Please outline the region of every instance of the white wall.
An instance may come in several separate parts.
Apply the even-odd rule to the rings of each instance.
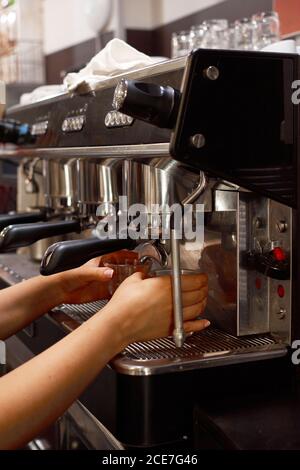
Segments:
[[[50,54],[57,51],[77,44],[95,37],[94,31],[90,28],[84,16],[82,7],[84,0],[41,0],[44,8],[44,48],[45,54]],[[191,14],[221,2],[222,0],[121,0],[123,13],[122,18],[125,27],[132,29],[152,29],[156,27],[173,21],[181,17],[187,16]],[[116,14],[113,14],[112,19],[105,29],[109,31],[115,30],[115,26],[117,22]],[[115,0],[111,0],[114,5],[114,12],[116,12]]]
[[[225,0],[122,0],[123,5],[125,27],[133,29],[153,29],[161,25],[169,23],[182,17],[187,16],[196,12],[210,7],[216,4],[220,3]]]
[[[155,19],[156,26],[169,23],[178,19],[192,14],[222,2],[223,0],[160,0],[161,5],[159,9],[156,8],[157,13]],[[155,4],[156,0],[154,0]]]
[[[46,55],[58,51],[93,38],[95,37],[95,33],[90,27],[83,13],[83,0],[43,0],[44,12],[44,51]],[[109,31],[114,29],[115,21],[114,16],[105,29]]]
[[[161,0],[122,0],[123,6],[123,20],[126,28],[131,29],[153,29],[155,26],[155,19],[157,8],[160,6]]]
[[[44,8],[44,46],[45,54],[49,54],[95,37],[95,33],[89,26],[84,16],[82,6],[84,0],[43,0]],[[159,4],[161,0],[122,0],[123,23],[126,28],[139,29],[151,29],[155,27],[154,18],[154,4]],[[117,22],[116,13],[117,10],[115,0],[111,0],[113,3],[113,12],[112,19],[104,30],[110,31],[115,30],[115,26]]]
[[[81,0],[44,0],[44,50],[45,54],[50,54],[58,50],[66,48],[73,45],[84,41],[93,37],[93,33],[88,26],[82,19]]]

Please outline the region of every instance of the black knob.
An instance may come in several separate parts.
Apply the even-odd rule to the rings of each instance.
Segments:
[[[31,126],[27,124],[18,122],[14,120],[5,119],[0,121],[0,143],[10,143],[20,145],[27,143],[32,143],[35,141],[35,137],[31,133]]]
[[[180,92],[169,86],[161,86],[155,84],[123,79],[116,88],[114,96],[113,105],[114,109],[132,117],[163,128],[174,129],[177,117],[180,99]]]
[[[244,254],[243,261],[243,265],[249,269],[255,270],[270,278],[280,280],[290,280],[290,263],[288,258],[283,259],[279,260],[275,258],[273,251],[269,251],[271,252],[263,253],[249,252]]]

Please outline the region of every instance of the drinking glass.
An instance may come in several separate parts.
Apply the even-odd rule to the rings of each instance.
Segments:
[[[201,25],[195,25],[197,26],[192,26],[190,32],[190,43],[191,49],[198,49],[203,47],[203,43],[206,31],[206,28]]]
[[[254,35],[255,25],[252,20],[247,18],[240,19],[235,22],[235,48],[239,50],[254,50],[255,46],[254,45]]]
[[[152,266],[152,260],[148,258],[143,262],[135,257],[129,256],[124,258],[119,262],[113,254],[110,259],[109,255],[106,255],[104,260],[102,264],[103,266],[114,270],[114,275],[112,279],[108,285],[109,294],[112,296],[117,289],[126,278],[130,276],[136,272],[140,272],[144,274],[144,277],[148,277]]]
[[[180,31],[182,32],[172,34],[172,58],[176,58],[188,55],[191,49],[190,35],[190,31]]]
[[[204,48],[217,49],[228,49],[228,21],[225,19],[211,19],[213,20],[204,21],[201,26],[204,30],[204,34],[203,45]]]
[[[274,11],[269,12],[263,12],[253,15],[252,20],[255,26],[255,38],[256,48],[260,49],[280,40],[280,23],[278,13]]]
[[[236,31],[235,24],[233,23],[229,25],[228,32],[228,49],[234,50],[235,48],[236,50]]]

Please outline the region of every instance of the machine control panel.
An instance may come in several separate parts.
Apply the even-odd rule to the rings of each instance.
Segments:
[[[126,115],[118,111],[111,111],[109,112],[108,112],[105,118],[105,126],[108,128],[114,128],[130,126],[134,123],[134,118]]]
[[[83,130],[86,120],[86,119],[85,115],[80,115],[76,116],[68,117],[63,121],[62,127],[62,131],[66,133],[75,132],[79,132]]]
[[[43,121],[33,124],[31,130],[31,134],[34,136],[38,136],[45,135],[47,132],[49,124],[49,122],[50,121],[47,120]]]
[[[245,266],[248,271],[249,279],[249,297],[251,305],[251,315],[257,324],[264,318],[265,329],[280,338],[283,342],[290,343],[290,330],[292,283],[292,210],[288,207],[277,202],[262,198],[255,198],[253,202],[248,205],[250,217],[249,222],[251,233],[249,239],[253,241],[247,254]]]

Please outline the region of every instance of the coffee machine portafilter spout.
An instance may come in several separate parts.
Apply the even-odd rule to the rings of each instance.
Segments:
[[[184,344],[186,336],[184,329],[183,311],[182,302],[181,279],[180,247],[180,241],[176,232],[174,212],[171,216],[171,228],[170,232],[171,242],[172,272],[172,284],[173,306],[174,323],[173,338],[176,347],[182,347]],[[181,202],[182,210],[182,215],[184,212],[184,205],[189,204],[193,204],[200,196],[206,188],[206,176],[201,171],[199,183],[196,189]]]

